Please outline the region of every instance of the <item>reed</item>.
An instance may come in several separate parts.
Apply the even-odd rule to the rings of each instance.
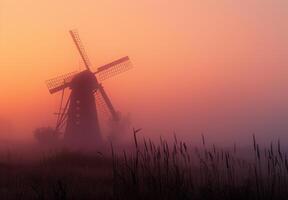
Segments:
[[[134,131],[135,152],[125,153],[125,159],[121,159],[120,155],[112,156],[117,162],[113,170],[122,175],[117,181],[116,187],[119,194],[116,199],[221,199],[259,199],[263,200],[282,199],[287,199],[288,193],[286,189],[288,179],[288,163],[286,153],[281,150],[280,140],[277,141],[276,152],[272,142],[269,148],[262,148],[257,142],[256,136],[253,133],[252,140],[252,151],[253,159],[243,159],[237,150],[235,142],[231,151],[218,148],[214,145],[209,146],[205,140],[203,133],[202,136],[202,146],[194,148],[181,141],[174,134],[174,139],[173,143],[169,143],[161,137],[158,145],[144,138],[143,141],[139,141]]]

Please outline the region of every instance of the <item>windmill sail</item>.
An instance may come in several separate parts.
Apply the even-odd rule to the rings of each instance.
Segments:
[[[97,110],[98,114],[102,116],[104,118],[110,118],[111,116],[111,114],[108,107],[107,106],[104,99],[102,95],[99,91],[98,89],[95,93],[95,99],[97,106]]]
[[[100,83],[97,91],[96,99],[100,100],[101,104],[101,106],[105,106],[105,110],[109,112],[112,117],[113,120],[117,121],[118,119],[118,115],[112,103],[104,89],[102,85]]]
[[[84,62],[85,66],[87,70],[90,70],[90,67],[91,65],[87,55],[84,47],[80,39],[80,37],[78,32],[75,28],[75,30],[71,30],[69,31],[72,38]]]
[[[132,68],[133,67],[130,60],[128,56],[121,58],[115,61],[98,68],[98,70],[94,73],[97,74],[98,74],[99,78],[101,81],[109,78],[119,74],[128,70]]]
[[[71,81],[74,76],[80,72],[75,71],[73,72],[72,72],[59,76],[55,78],[50,79],[46,81],[46,84],[48,88],[50,93],[52,94],[62,90],[66,88]]]

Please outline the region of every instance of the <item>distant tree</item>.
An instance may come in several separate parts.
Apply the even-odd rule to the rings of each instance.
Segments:
[[[61,134],[60,132],[50,127],[40,127],[42,128],[37,128],[34,132],[34,137],[39,143],[46,144],[52,144],[57,142],[58,141]]]

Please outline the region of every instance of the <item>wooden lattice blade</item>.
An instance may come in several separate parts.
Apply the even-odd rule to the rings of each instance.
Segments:
[[[95,93],[95,99],[97,107],[97,110],[98,114],[99,114],[106,119],[107,119],[111,117],[111,114],[108,107],[107,106],[103,97],[99,90],[98,89]]]
[[[98,69],[95,73],[96,75],[97,73],[100,81],[101,79],[101,81],[119,74],[124,72],[132,68],[133,67],[131,62],[128,56],[121,58],[115,61],[98,68]]]
[[[62,90],[69,86],[69,84],[74,76],[80,72],[75,71],[64,75],[59,76],[55,78],[47,80],[46,83],[47,86],[50,93],[52,94]]]
[[[100,106],[101,109],[103,113],[110,116],[112,120],[117,121],[118,119],[118,114],[115,109],[110,99],[104,89],[102,85],[100,83],[99,86],[95,94],[96,100],[97,105]]]
[[[80,39],[80,37],[78,32],[75,28],[74,30],[70,30],[69,32],[76,46],[78,51],[80,54],[80,55],[84,62],[85,66],[88,69],[86,70],[90,70],[90,65],[91,65],[87,55],[84,47]]]

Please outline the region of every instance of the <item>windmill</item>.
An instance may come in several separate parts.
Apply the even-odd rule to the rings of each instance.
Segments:
[[[47,86],[51,94],[62,92],[59,110],[57,114],[56,132],[65,127],[64,134],[64,140],[74,140],[78,141],[83,140],[101,140],[101,134],[97,110],[99,110],[96,105],[96,101],[103,101],[99,105],[104,105],[110,113],[113,121],[119,121],[120,116],[116,111],[101,83],[99,82],[128,70],[133,67],[128,56],[127,56],[105,65],[98,68],[95,72],[91,71],[91,65],[83,45],[82,44],[77,30],[70,30],[69,32],[85,65],[85,69],[80,71],[75,71],[46,81]],[[67,100],[64,102],[64,93],[66,89],[70,89],[71,91]]]

